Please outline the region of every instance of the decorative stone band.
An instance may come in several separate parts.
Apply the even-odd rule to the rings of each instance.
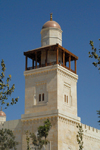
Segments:
[[[56,116],[51,116],[49,117],[37,118],[25,120],[22,120],[22,125],[31,125],[32,124],[44,122],[47,118],[48,119],[53,122],[57,121],[58,117]]]
[[[78,79],[78,75],[74,73],[67,69],[66,69],[58,64],[54,64],[56,65],[47,66],[47,67],[38,68],[34,70],[33,68],[33,70],[25,71],[24,74],[25,77],[33,75],[38,75],[44,73],[49,73],[49,72],[57,70],[57,72],[65,76],[66,75],[70,77],[68,78],[72,78],[76,80]]]
[[[50,117],[37,118],[25,120],[22,120],[22,124],[23,126],[27,125],[31,125],[32,124],[44,122],[47,118],[48,119],[52,122],[57,122],[58,120],[66,124],[69,124],[74,126],[78,125],[78,122],[74,121],[71,120],[64,117],[58,116],[48,116]]]

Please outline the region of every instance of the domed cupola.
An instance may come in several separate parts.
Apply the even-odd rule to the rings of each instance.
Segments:
[[[50,21],[47,21],[43,26],[41,32],[41,46],[52,45],[57,43],[62,46],[62,31],[60,26],[57,22],[52,20],[52,14],[50,14]]]
[[[2,107],[1,109],[0,112],[0,124],[4,123],[6,120],[6,114],[2,111]]]

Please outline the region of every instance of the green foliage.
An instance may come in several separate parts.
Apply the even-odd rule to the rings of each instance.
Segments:
[[[26,134],[27,147],[27,150],[31,150],[30,145],[30,139],[29,132],[27,130],[25,134]]]
[[[38,129],[37,135],[33,134],[35,133],[30,133],[30,136],[28,136],[28,130],[26,133],[27,149],[28,150],[30,150],[30,146],[29,145],[31,139],[33,145],[39,149],[37,150],[41,150],[43,146],[43,145],[47,145],[49,142],[47,139],[47,137],[51,128],[52,125],[51,124],[48,118],[45,122],[44,120],[44,125],[43,126],[39,126]]]
[[[89,58],[93,58],[97,61],[95,62],[91,63],[96,67],[97,67],[99,71],[100,69],[100,55],[97,54],[97,49],[95,48],[94,47],[94,42],[93,41],[89,41],[91,42],[89,43],[91,47],[92,51],[92,52],[87,53],[89,54]],[[98,118],[100,118],[100,109],[98,112],[97,110]],[[100,53],[100,49],[98,49],[99,53]],[[100,119],[98,122],[100,123]],[[100,39],[99,40],[100,42]],[[100,125],[100,124],[99,123],[99,125]]]
[[[100,118],[100,109],[98,112],[97,110],[98,118]],[[100,126],[100,120],[98,121],[99,123]]]
[[[11,97],[11,95],[14,91],[15,87],[14,83],[10,88],[11,75],[10,74],[8,78],[7,76],[6,83],[5,82],[5,71],[6,69],[5,64],[3,58],[1,62],[1,66],[2,70],[1,68],[0,79],[0,104],[1,106],[5,106],[5,109],[9,106],[17,103],[18,102],[18,98],[14,98],[16,99],[12,98],[10,102],[7,102],[7,101],[9,97],[10,95]]]
[[[79,124],[77,125],[78,131],[78,132],[76,136],[79,147],[79,150],[83,150],[83,130],[81,125]]]
[[[89,54],[89,58],[94,58],[96,62],[91,63],[96,67],[97,67],[99,71],[100,69],[100,57],[97,53],[97,49],[95,48],[94,47],[94,42],[93,41],[89,41],[91,42],[89,43],[91,47],[91,49],[92,51],[87,54]],[[98,50],[99,52],[100,54],[100,49]],[[100,42],[100,39],[99,40]]]
[[[0,132],[0,150],[6,150],[14,148],[12,149],[17,150],[16,147],[18,144],[19,143],[15,141],[15,136],[14,136],[12,131],[8,129],[1,129]]]
[[[18,102],[18,98],[12,98],[10,102],[8,102],[9,95],[10,97],[11,95],[14,91],[15,87],[14,83],[10,88],[11,75],[8,76],[5,83],[5,72],[6,68],[5,65],[4,60],[1,61],[1,65],[0,80],[0,104],[3,108],[3,105],[5,109],[9,106],[17,103]],[[18,145],[18,142],[15,141],[15,136],[13,134],[12,130],[6,129],[0,129],[0,150],[6,150],[14,148],[12,149],[16,150],[16,145]]]
[[[38,129],[38,136],[41,137],[45,137],[45,140],[47,138],[48,134],[49,131],[51,127],[51,124],[48,118],[44,123],[44,126],[40,126]]]

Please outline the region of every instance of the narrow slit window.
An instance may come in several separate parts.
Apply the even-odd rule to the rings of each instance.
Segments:
[[[39,94],[39,103],[41,100],[41,94]]]
[[[68,96],[66,97],[67,99],[67,104],[68,102]]]
[[[42,101],[44,101],[44,92],[42,95]]]
[[[64,102],[66,102],[66,95],[64,95]]]

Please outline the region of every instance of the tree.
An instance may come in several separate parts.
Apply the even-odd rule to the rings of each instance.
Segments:
[[[100,117],[100,110],[97,111],[98,117],[99,119]],[[98,122],[100,123],[100,119]],[[99,125],[100,125],[100,124],[99,123]]]
[[[10,74],[8,78],[7,76],[6,83],[5,82],[5,72],[6,68],[4,62],[4,61],[2,58],[1,65],[2,69],[0,70],[2,70],[0,74],[0,102],[1,106],[4,106],[5,104],[5,109],[10,105],[16,104],[18,102],[18,98],[14,98],[16,99],[12,98],[12,100],[9,102],[7,101],[9,97],[10,95],[11,97],[11,95],[14,91],[15,87],[14,83],[10,88],[11,75]]]
[[[29,132],[27,130],[25,134],[26,134],[26,136],[27,148],[27,150],[31,150],[30,145],[30,139]]]
[[[12,131],[8,129],[1,129],[0,132],[0,150],[6,150],[14,148],[14,150],[16,150],[16,145],[18,145],[18,142],[15,141],[15,136],[14,136]]]
[[[97,48],[94,47],[94,42],[91,40],[89,44],[90,44],[92,52],[89,51],[88,55],[89,53],[89,58],[94,58],[96,62],[91,63],[96,67],[98,68],[99,71],[100,69],[100,56],[97,54],[99,50],[99,54],[100,53],[100,49],[98,49],[98,50],[97,52]],[[99,40],[100,42],[100,39]]]
[[[82,125],[78,124],[77,127],[78,128],[78,132],[76,136],[79,147],[79,150],[83,150],[83,132]]]
[[[2,107],[5,106],[4,108],[6,109],[8,106],[15,104],[18,102],[18,98],[12,98],[10,102],[8,102],[9,95],[10,97],[11,95],[14,91],[15,87],[14,83],[10,88],[11,75],[9,75],[9,78],[8,76],[5,83],[5,71],[6,69],[5,64],[3,59],[1,62],[1,66],[0,81],[0,104]],[[18,142],[15,141],[15,136],[13,134],[12,130],[6,129],[1,129],[0,132],[0,150],[7,150],[13,148],[15,149],[13,150],[16,150],[16,145],[18,145]]]
[[[30,143],[29,145],[31,139],[33,145],[39,149],[37,150],[41,150],[43,146],[43,145],[47,145],[49,142],[47,139],[47,137],[51,128],[52,125],[51,124],[48,118],[45,122],[44,120],[44,125],[43,126],[39,126],[38,129],[37,135],[33,134],[35,133],[30,133],[30,136],[28,136],[28,130],[26,133],[27,149],[28,150],[30,150]]]
[[[91,63],[96,67],[97,67],[99,71],[100,69],[100,55],[97,54],[97,48],[94,48],[94,42],[93,41],[89,41],[91,42],[89,43],[91,47],[92,52],[87,53],[89,54],[89,58],[93,58],[97,61],[95,62]],[[98,118],[100,118],[100,109],[98,112],[97,110]],[[99,54],[100,52],[100,47],[98,50]],[[98,122],[100,123],[100,119]],[[100,39],[99,40],[100,42]],[[99,46],[100,46],[100,45],[99,44]]]

